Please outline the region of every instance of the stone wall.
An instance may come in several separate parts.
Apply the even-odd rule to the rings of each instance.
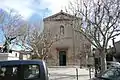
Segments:
[[[65,15],[58,13],[59,15],[54,16],[56,17],[51,17],[53,16],[46,18],[48,19],[44,19],[44,32],[48,32],[49,31],[52,35],[53,39],[54,38],[56,37],[60,39],[59,41],[55,42],[52,46],[50,51],[48,55],[48,61],[47,59],[48,65],[56,66],[59,66],[59,51],[64,50],[66,51],[66,65],[81,65],[86,66],[87,64],[87,60],[88,56],[87,56],[90,52],[91,48],[91,44],[79,33],[74,31],[73,26],[74,28],[74,23],[73,19],[72,19]],[[61,25],[64,26],[64,33],[62,36],[60,32],[60,27]],[[65,18],[67,19],[64,19]]]

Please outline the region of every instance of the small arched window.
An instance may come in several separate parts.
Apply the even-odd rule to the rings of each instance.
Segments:
[[[64,35],[64,26],[62,24],[60,27],[60,34],[63,35]]]

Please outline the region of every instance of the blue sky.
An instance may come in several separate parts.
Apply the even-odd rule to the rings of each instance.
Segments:
[[[0,8],[6,11],[7,12],[9,12],[11,8],[12,9],[16,11],[16,12],[22,16],[25,21],[33,22],[40,21],[45,17],[49,16],[56,13],[60,12],[61,8],[63,11],[65,8],[65,6],[67,6],[70,0],[0,0]],[[0,34],[0,45],[3,44],[4,40],[3,38],[4,38],[3,34],[1,32]]]
[[[7,11],[10,9],[14,9],[16,11],[21,15],[22,15],[24,20],[28,20],[33,21],[40,20],[47,16],[51,15],[60,11],[60,10],[65,8],[65,6],[67,6],[70,0],[0,0],[1,4],[0,2],[0,8],[1,8]]]
[[[4,9],[5,11],[9,11],[10,9],[14,9],[16,11],[22,16],[24,20],[32,22],[35,22],[43,19],[43,18],[56,13],[60,11],[61,9],[64,10],[66,5],[67,7],[69,3],[69,1],[75,1],[73,0],[0,0],[0,8]],[[120,38],[119,36],[116,40],[118,41]],[[4,38],[2,37],[4,36],[0,36],[0,39]]]

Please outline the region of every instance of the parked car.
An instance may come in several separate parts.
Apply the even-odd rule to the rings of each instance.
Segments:
[[[48,80],[48,72],[47,67],[44,61],[38,60],[14,60],[10,61],[0,61],[0,80]]]
[[[120,66],[120,63],[119,62],[107,61],[107,69],[113,67],[115,67]]]
[[[89,80],[120,80],[120,67],[112,67],[110,68],[104,72],[103,73],[103,74]]]

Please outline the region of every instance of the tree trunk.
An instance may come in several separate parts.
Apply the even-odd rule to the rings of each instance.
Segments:
[[[100,57],[101,61],[101,69],[100,74],[104,72],[107,68],[106,61],[106,54],[105,50],[101,51],[100,50],[101,59]]]

